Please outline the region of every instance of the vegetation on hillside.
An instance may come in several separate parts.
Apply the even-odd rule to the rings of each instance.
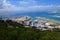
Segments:
[[[59,30],[57,29],[53,29],[56,31],[41,31],[33,27],[34,28],[25,28],[24,25],[14,22],[13,22],[10,20],[5,21],[1,20],[0,21],[0,40],[60,40],[60,28]],[[10,25],[14,28],[8,28],[9,25],[10,27]],[[16,28],[17,25],[19,28]]]

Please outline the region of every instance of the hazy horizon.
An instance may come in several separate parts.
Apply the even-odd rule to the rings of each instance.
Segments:
[[[60,0],[0,0],[0,16],[14,17],[13,16],[17,16],[18,17],[20,15],[21,16],[21,15],[29,15],[29,14],[33,14],[32,16],[34,16],[35,14],[39,14],[41,16],[45,17],[45,16],[49,15],[50,17],[48,17],[53,19],[54,16],[54,19],[59,19],[60,20]],[[43,15],[42,14],[41,12],[45,12],[45,13],[43,13]],[[51,13],[51,16],[50,16]],[[35,15],[38,16],[38,15]],[[31,12],[33,12],[31,13]],[[48,13],[46,14],[46,13]],[[35,12],[36,12],[36,13]],[[39,12],[39,13],[38,13]],[[34,13],[35,13],[35,14]],[[44,16],[43,15],[44,15]],[[52,17],[51,17],[52,16]]]

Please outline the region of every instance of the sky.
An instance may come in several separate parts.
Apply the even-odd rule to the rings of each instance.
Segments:
[[[15,14],[15,12],[29,12],[34,11],[32,12],[41,11],[46,11],[50,12],[48,11],[53,12],[60,12],[60,0],[0,0],[0,15],[5,15],[9,16],[10,15]]]

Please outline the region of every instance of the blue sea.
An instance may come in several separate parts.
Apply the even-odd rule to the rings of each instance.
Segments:
[[[60,16],[60,13],[54,13],[42,12],[26,12],[24,13],[17,13],[13,16],[17,17],[24,16],[29,16],[33,18],[38,16],[43,17],[48,19],[57,20],[55,21],[60,21],[60,18],[56,17],[54,17],[55,15]]]

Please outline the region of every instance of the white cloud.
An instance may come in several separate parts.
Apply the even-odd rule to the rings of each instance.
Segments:
[[[55,15],[52,17],[60,18],[60,16],[56,15]]]
[[[33,6],[37,5],[37,2],[33,0],[22,0],[24,1],[19,1],[20,6],[25,7]]]
[[[6,11],[7,10],[11,11],[9,10],[13,11],[14,9],[14,11],[21,10],[27,10],[25,9],[30,10],[35,9],[40,10],[44,9],[42,10],[49,9],[56,9],[60,7],[60,5],[55,6],[53,5],[37,5],[36,1],[32,0],[24,1],[24,0],[19,2],[20,6],[18,7],[15,5],[10,4],[10,2],[6,0],[2,0],[0,1],[2,5],[2,8]],[[0,10],[1,10],[1,9],[0,8]]]
[[[15,5],[10,4],[10,2],[6,0],[3,0],[3,7],[4,9],[11,8],[15,8]]]
[[[37,2],[33,0],[24,1],[24,0],[19,2],[20,6],[17,7],[16,5],[13,5],[9,2],[11,1],[4,0],[0,0],[0,6],[1,4],[0,9],[1,7],[0,11],[0,15],[11,15],[16,13],[14,12],[22,12],[23,10],[23,12],[36,11],[46,11],[47,10],[60,8],[60,5],[55,5],[57,6],[53,5],[37,5]],[[53,11],[53,12],[57,12],[55,11]],[[52,11],[51,11],[51,12],[52,12]]]

